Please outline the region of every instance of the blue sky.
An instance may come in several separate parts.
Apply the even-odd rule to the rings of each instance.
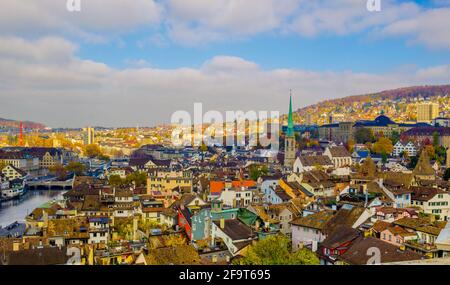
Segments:
[[[191,110],[194,102],[203,102],[205,110],[277,110],[285,113],[289,88],[294,90],[294,107],[298,108],[327,99],[414,85],[449,83],[450,65],[450,0],[381,0],[381,12],[369,12],[366,8],[366,0],[96,0],[81,0],[81,12],[69,12],[66,8],[66,0],[3,0],[0,4],[0,117],[40,121],[54,127],[64,126],[79,127],[89,125],[119,126],[152,125],[170,121],[171,114],[178,110]]]
[[[118,68],[130,67],[131,61],[145,60],[150,66],[167,69],[185,67],[198,68],[207,60],[217,55],[227,55],[239,57],[258,63],[263,69],[284,68],[300,68],[312,70],[333,70],[342,71],[347,70],[367,72],[382,72],[391,70],[404,65],[415,65],[419,67],[424,67],[441,64],[443,62],[450,62],[450,53],[446,50],[435,50],[431,51],[420,45],[407,45],[403,39],[387,39],[380,41],[372,40],[356,35],[342,37],[332,36],[321,38],[306,39],[295,36],[279,36],[267,34],[255,36],[250,39],[221,43],[213,43],[203,46],[189,47],[169,42],[163,46],[152,45],[141,49],[137,43],[140,38],[146,38],[143,34],[139,32],[121,39],[127,44],[115,42],[104,44],[82,44],[78,55],[81,57],[103,62]]]

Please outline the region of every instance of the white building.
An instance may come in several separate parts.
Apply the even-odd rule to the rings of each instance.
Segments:
[[[89,217],[89,238],[88,243],[91,244],[107,244],[109,236],[109,219],[106,217]]]
[[[414,188],[414,191],[411,196],[411,206],[420,208],[423,213],[435,215],[439,216],[439,219],[446,221],[450,218],[450,195],[448,192],[440,190],[436,188],[427,188],[421,187],[419,188]]]
[[[394,145],[392,155],[397,157],[402,156],[402,155],[405,151],[410,157],[412,156],[416,156],[417,154],[417,148],[413,142],[409,141],[409,142],[404,144],[400,141],[399,141]]]
[[[304,246],[308,247],[316,252],[318,243],[322,242],[326,237],[323,230],[328,221],[332,218],[333,214],[334,213],[326,211],[322,211],[303,217],[297,218],[291,222],[292,238],[292,249],[295,251],[303,247]]]
[[[223,205],[235,208],[244,208],[251,204],[252,200],[253,193],[253,189],[245,187],[242,187],[237,189],[235,188],[225,188],[221,193],[219,198],[218,199],[223,202]]]

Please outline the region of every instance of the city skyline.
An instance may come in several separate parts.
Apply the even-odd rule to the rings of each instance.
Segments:
[[[381,12],[367,12],[365,0],[317,1],[313,4],[298,0],[244,2],[229,0],[215,1],[154,1],[150,0],[105,2],[100,0],[81,1],[81,12],[67,12],[65,1],[40,0],[25,4],[18,1],[1,1],[0,6],[0,101],[0,117],[41,122],[51,127],[120,126],[149,126],[170,122],[170,115],[177,110],[192,111],[194,102],[202,102],[207,110],[277,110],[285,115],[289,89],[293,89],[294,109],[329,99],[375,92],[407,86],[448,83],[450,48],[448,25],[450,10],[448,1],[410,1],[382,0]],[[121,16],[125,8],[130,16]]]

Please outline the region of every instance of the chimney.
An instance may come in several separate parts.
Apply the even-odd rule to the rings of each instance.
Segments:
[[[222,218],[220,220],[220,228],[223,229],[225,228],[225,220],[226,219]]]

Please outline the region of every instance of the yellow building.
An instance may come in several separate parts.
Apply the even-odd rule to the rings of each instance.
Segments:
[[[176,188],[184,189],[187,193],[192,191],[193,182],[192,173],[189,171],[167,171],[163,170],[163,171],[160,170],[149,173],[149,177],[147,179],[147,193],[150,193],[152,191],[161,191],[165,192],[174,190]]]
[[[419,103],[417,106],[417,122],[426,122],[428,123],[439,116],[439,105],[436,103],[428,102],[424,102],[426,103]]]

